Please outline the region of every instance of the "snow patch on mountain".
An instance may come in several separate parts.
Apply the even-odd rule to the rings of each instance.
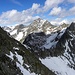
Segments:
[[[13,49],[18,50],[20,49],[16,47],[12,47],[14,48]]]
[[[60,37],[65,33],[66,29],[67,28],[63,28],[60,32],[60,35],[59,33],[58,38],[62,38]]]
[[[54,40],[58,34],[59,33],[54,33],[56,34],[53,34],[46,39],[46,42],[43,47],[47,48],[45,49],[50,49],[51,47],[56,45],[57,41]]]
[[[55,47],[58,41],[57,39],[57,41],[55,40],[56,38],[60,39],[61,37],[65,32],[66,28],[63,28],[58,34],[57,32],[52,34],[48,37],[46,38],[46,42],[42,47],[46,48],[44,49],[49,49]]]
[[[17,52],[14,53],[17,55],[15,55],[18,60],[22,66],[23,64],[24,60],[23,62],[23,58],[20,54],[19,56]]]
[[[23,65],[24,61],[23,62],[23,57],[16,52],[15,53],[14,55],[10,50],[10,55],[6,54],[6,56],[13,60],[15,59],[13,58],[15,55],[18,61],[17,63],[16,61],[16,66],[20,68],[18,69],[20,69],[22,74],[25,75],[35,75],[35,73],[31,73],[27,70],[25,69]],[[26,65],[26,64],[25,63],[25,65]],[[28,65],[28,67],[29,67],[29,66]]]
[[[10,55],[6,54],[6,56],[13,60],[14,58],[13,59],[14,54],[10,51]]]
[[[35,73],[31,73],[25,69],[22,65],[17,62],[16,61],[17,68],[18,66],[21,71],[23,75],[35,75]]]
[[[35,75],[35,73],[31,73],[25,69],[23,65],[24,61],[23,62],[23,57],[16,52],[14,53],[17,55],[15,55],[18,60],[18,62],[16,62],[17,68],[18,66],[21,71],[23,75]]]
[[[10,35],[18,34],[17,33],[17,29],[13,30],[11,33],[10,31]]]
[[[61,75],[75,75],[75,70],[74,69],[69,67],[68,65],[69,61],[65,58],[62,56],[61,57],[59,56],[57,57],[52,57],[48,58],[50,57],[44,59],[40,59],[43,64],[47,67],[54,72],[56,73],[54,74]]]
[[[64,56],[68,58],[71,63],[74,64],[73,60],[72,59],[72,58],[68,52],[71,52],[70,48],[68,44],[68,41],[66,41],[65,46],[66,49],[65,50]]]
[[[46,20],[44,20],[39,18],[35,20],[34,21],[31,25],[35,24],[34,25],[34,26],[38,26],[38,28],[41,28],[43,24],[44,24]]]
[[[23,32],[19,32],[19,33],[15,39],[19,41],[23,38]]]

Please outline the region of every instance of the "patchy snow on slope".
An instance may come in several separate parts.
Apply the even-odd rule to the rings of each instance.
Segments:
[[[46,34],[50,34],[52,33],[48,30],[47,29]]]
[[[62,38],[60,37],[65,33],[66,29],[67,28],[63,28],[60,32],[60,35],[59,33],[58,38]]]
[[[57,41],[54,40],[58,34],[59,33],[54,33],[56,34],[53,34],[49,37],[47,38],[46,42],[43,47],[47,48],[45,49],[50,49],[52,47],[56,45]]]
[[[35,20],[39,23],[35,23],[38,24],[38,27],[42,27],[42,26],[46,20],[39,19]]]
[[[61,36],[65,33],[66,28],[64,28],[60,31],[59,35],[57,32],[52,34],[47,38],[46,43],[42,46],[45,47],[46,49],[50,49],[51,48],[56,46],[54,45],[56,45],[58,41],[55,41],[56,36],[58,39],[62,37]]]
[[[21,72],[23,73],[23,75],[35,75],[35,73],[31,73],[25,69],[23,66],[23,63],[24,63],[23,57],[16,52],[15,52],[16,55],[15,55],[18,60],[18,62],[16,62],[17,67],[19,67],[20,70],[21,70]],[[29,67],[28,65],[27,66]],[[19,62],[19,63],[18,63]]]
[[[24,75],[35,75],[35,73],[31,73],[25,69],[22,65],[17,62],[16,63],[17,67],[19,67],[19,68],[23,74]]]
[[[46,20],[41,20],[40,22],[40,26],[42,26],[44,24]]]
[[[23,65],[23,61],[24,63],[23,58],[23,57],[16,52],[14,53],[17,55],[15,55],[18,60],[19,61],[21,65]]]
[[[10,55],[6,54],[6,56],[13,60],[14,60],[13,56],[17,56],[16,57],[18,61],[17,63],[16,61],[16,66],[19,67],[19,68],[23,74],[24,75],[35,75],[35,73],[30,73],[28,69],[27,71],[23,66],[23,61],[24,63],[23,58],[23,57],[16,52],[15,53],[14,55],[10,50]],[[28,67],[29,67],[26,63],[25,65]]]
[[[13,24],[12,26],[8,25],[7,27],[8,27],[12,30],[19,24]]]
[[[68,41],[66,41],[65,44],[66,49],[65,50],[64,56],[66,56],[69,60],[69,62],[70,60],[73,65],[74,63],[73,61],[72,58],[68,52],[68,51],[71,52],[70,47],[68,45]]]
[[[19,33],[15,39],[19,41],[23,38],[23,32],[19,32]]]
[[[10,36],[11,35],[17,34],[17,29],[13,30],[15,31],[10,32]]]
[[[71,66],[75,64],[72,59],[72,58],[68,52],[68,51],[71,52],[70,48],[68,44],[68,40],[67,39],[64,46],[65,48],[64,56],[52,57],[48,57],[44,59],[40,59],[41,62],[47,67],[54,72],[56,73],[54,74],[61,75],[75,75],[75,70],[68,65],[72,65]],[[68,61],[68,59],[69,59],[69,60]]]
[[[13,59],[14,54],[10,51],[10,55],[6,54],[6,56],[13,60],[14,58]]]
[[[4,30],[10,33],[11,30]]]
[[[18,50],[20,49],[16,47],[12,47],[14,48],[13,49]]]
[[[75,75],[75,70],[74,69],[69,67],[68,65],[69,61],[65,58],[63,56],[61,57],[54,57],[42,59],[40,59],[43,64],[47,67],[54,72],[56,73],[54,74],[61,75]]]

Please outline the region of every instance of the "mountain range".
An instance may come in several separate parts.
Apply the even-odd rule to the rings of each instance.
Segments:
[[[60,26],[56,26],[52,25],[49,21],[41,19],[42,18],[37,18],[39,19],[34,20],[30,25],[26,26],[22,24],[13,26],[6,26],[2,27],[5,31],[9,32],[12,37],[21,42],[23,42],[26,36],[29,34],[37,32],[44,32],[45,34],[49,34],[53,32],[55,32],[62,29],[63,28],[67,27],[69,25],[64,23]]]
[[[38,19],[33,21],[30,25],[26,26],[22,25],[23,24],[19,25],[10,27],[0,27],[0,75],[75,75],[75,43],[75,23],[71,23],[70,25],[63,23],[63,24],[59,26],[55,26],[51,24],[51,23],[46,20],[43,20],[39,18]]]
[[[33,54],[34,52],[35,56],[37,56],[44,65],[54,72],[55,72],[56,75],[74,75],[75,71],[75,46],[74,48],[75,44],[75,23],[70,23],[72,24],[67,27],[62,29],[63,30],[57,31],[55,32],[50,34],[46,34],[42,32],[38,33],[34,33],[30,34],[26,37],[24,42],[22,43],[25,44],[32,52]]]

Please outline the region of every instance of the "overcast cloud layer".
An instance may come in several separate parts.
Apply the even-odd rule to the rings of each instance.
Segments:
[[[59,6],[62,4],[65,4],[65,0],[47,0],[45,1],[43,6],[39,4],[35,3],[33,3],[32,7],[26,10],[24,10],[20,12],[16,10],[12,9],[13,10],[9,10],[6,12],[2,12],[2,14],[0,16],[0,25],[3,24],[1,25],[5,24],[3,25],[16,24],[29,24],[30,23],[35,19],[39,18],[41,14],[43,16],[44,16],[44,13],[48,13],[48,16],[56,17],[56,18],[51,20],[50,18],[50,22],[53,24],[60,24],[64,22],[67,23],[74,21],[75,21],[74,17],[70,19],[69,19],[65,17],[71,16],[75,16],[75,7],[74,3],[75,5],[75,0],[67,0],[66,3],[71,3],[74,5],[72,7],[68,9],[64,7]],[[12,0],[13,2],[21,6],[23,5],[15,0]],[[47,18],[48,19],[47,17],[43,18],[45,19]],[[43,17],[41,17],[42,19]]]

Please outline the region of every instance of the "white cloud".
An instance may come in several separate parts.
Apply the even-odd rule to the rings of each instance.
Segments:
[[[67,8],[63,8],[58,5],[62,3],[63,3],[64,0],[46,0],[44,4],[44,6],[39,5],[41,4],[34,3],[33,2],[32,7],[26,10],[20,11],[20,12],[16,10],[12,10],[5,12],[3,12],[0,16],[0,24],[8,24],[17,23],[21,23],[26,24],[32,22],[33,20],[38,18],[39,16],[36,15],[43,15],[41,14],[49,11],[50,11],[49,15],[51,16],[55,16],[59,18],[61,18],[74,15],[75,17],[75,6],[71,8],[68,10],[65,9]],[[67,20],[65,20],[61,21],[63,20],[58,21],[56,20],[52,22],[56,23],[60,22],[59,23],[63,22],[67,22]],[[16,0],[10,0],[12,1],[16,4],[21,5],[21,3],[20,3]],[[72,0],[68,0],[69,2],[71,1],[72,4],[72,2],[74,0],[70,1]],[[35,15],[37,16],[34,16]]]
[[[69,19],[65,19],[57,18],[56,19],[51,21],[50,20],[51,24],[56,25],[60,25],[64,23],[69,24],[71,22],[67,20]]]
[[[32,9],[33,10],[35,10],[39,8],[40,6],[40,4],[34,3],[33,2]]]
[[[10,10],[12,11],[3,12],[3,13],[0,18],[4,19],[5,17],[5,19],[10,18],[12,18],[15,14],[15,17],[18,13],[17,10]]]
[[[36,17],[31,16],[27,16],[27,18],[21,22],[19,23],[23,24],[27,24],[28,25],[29,24],[34,20],[40,17],[38,16],[34,16]]]
[[[66,17],[68,14],[67,10],[60,7],[55,7],[50,11],[49,15],[52,16],[58,16],[60,18]]]
[[[54,7],[51,11],[49,15],[51,15],[56,16],[60,14],[62,10],[61,7]]]
[[[44,4],[45,5],[41,7],[41,5],[36,3],[33,3],[32,8],[29,10],[35,10],[37,14],[42,13],[44,13],[48,11],[52,8],[57,6],[65,0],[46,0]]]
[[[69,9],[69,14],[71,15],[75,15],[75,6]]]
[[[60,16],[66,17],[69,16],[75,16],[75,6],[73,7],[68,10],[64,9],[64,11],[62,12]]]
[[[22,24],[20,23],[25,24],[27,24],[40,17],[38,16],[34,16],[32,15],[34,14],[29,12],[30,8],[29,10],[24,10],[21,12],[16,11],[18,10],[10,10],[12,11],[3,12],[3,13],[0,17],[0,24],[7,24],[18,23]],[[33,11],[32,10],[32,12],[33,12]]]
[[[75,6],[67,10],[64,8],[59,7],[55,7],[50,11],[49,15],[52,16],[58,16],[59,18],[63,18],[69,16],[75,16]]]
[[[75,0],[66,0],[71,3],[75,3]]]
[[[16,4],[20,6],[23,6],[19,1],[15,0],[10,0],[15,4]]]
[[[32,7],[26,10],[24,10],[20,12],[16,10],[12,10],[5,12],[3,12],[0,16],[0,24],[7,24],[18,23],[22,24],[20,23],[24,24],[27,24],[40,17],[38,16],[34,16],[34,14],[36,14],[40,12],[41,11],[37,9],[40,9],[40,4],[34,3],[33,3]]]
[[[45,11],[46,11],[54,7],[57,7],[58,5],[64,1],[65,0],[46,0],[45,3],[44,8],[43,6],[44,10]]]
[[[41,13],[43,11],[41,5],[36,3],[33,3],[32,7],[30,9],[31,12],[34,12],[34,15],[36,13],[37,14]]]

